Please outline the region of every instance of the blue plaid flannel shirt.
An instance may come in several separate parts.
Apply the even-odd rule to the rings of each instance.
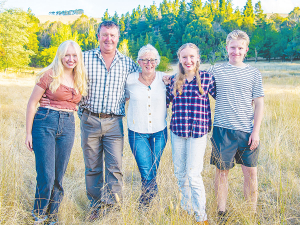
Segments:
[[[201,137],[206,134],[211,130],[212,123],[211,118],[211,114],[210,103],[208,93],[214,98],[216,97],[216,91],[215,80],[213,76],[205,71],[201,71],[199,72],[201,79],[201,85],[204,92],[203,96],[199,91],[198,85],[195,76],[191,82],[186,81],[183,86],[183,90],[181,95],[177,92],[177,96],[174,98],[173,91],[175,80],[175,74],[171,78],[171,84],[167,86],[167,107],[172,101],[172,116],[170,124],[170,128],[172,132],[178,136],[183,137],[190,137],[197,138]]]

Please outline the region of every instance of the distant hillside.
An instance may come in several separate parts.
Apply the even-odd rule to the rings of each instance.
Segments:
[[[39,16],[35,16],[40,20],[41,23],[45,23],[47,21],[53,22],[56,21],[60,21],[65,24],[68,24],[73,22],[81,16],[82,15],[68,15],[64,16],[60,15],[37,15]],[[101,18],[93,18],[96,19],[99,24],[101,22]]]
[[[287,13],[283,14],[284,13],[279,13],[278,12],[279,16],[284,17],[282,18],[288,17],[288,14]],[[271,15],[276,13],[267,13],[267,18],[270,18]]]
[[[79,15],[64,15],[66,16],[60,15],[37,15],[39,16],[35,16],[40,20],[41,23],[45,23],[47,21],[53,22],[56,21],[60,21],[65,24],[68,24],[73,22],[81,16]],[[288,14],[282,14],[280,13],[279,15],[284,18],[288,16]],[[96,19],[99,24],[101,22],[101,18],[93,18]],[[267,13],[267,18],[271,18],[269,17],[274,13]]]

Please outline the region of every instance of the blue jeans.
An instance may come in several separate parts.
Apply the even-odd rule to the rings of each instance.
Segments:
[[[207,135],[205,135],[199,138],[193,138],[191,137],[187,138],[178,136],[171,132],[172,155],[174,167],[174,172],[177,179],[179,188],[182,195],[181,202],[181,207],[189,213],[191,214],[194,210],[197,222],[199,222],[207,220],[206,210],[205,212],[206,204],[205,188],[204,186],[201,173],[203,169],[203,160],[206,147]]]
[[[34,118],[32,130],[33,146],[33,150],[35,154],[36,162],[37,181],[33,213],[39,217],[47,214],[52,215],[57,214],[59,206],[64,194],[62,183],[63,177],[66,170],[74,140],[75,132],[75,122],[73,112],[66,112],[40,107],[36,113]]]
[[[139,133],[129,130],[128,129],[128,134],[129,142],[132,152],[136,160],[139,170],[141,174],[142,186],[142,194],[140,198],[140,204],[149,204],[152,198],[157,194],[158,190],[156,180],[157,172],[162,154],[166,144],[167,140],[167,127],[163,130],[155,133],[146,134],[148,133]]]

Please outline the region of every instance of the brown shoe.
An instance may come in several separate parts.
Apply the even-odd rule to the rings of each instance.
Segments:
[[[208,220],[204,220],[206,221],[197,222],[197,225],[209,225]]]

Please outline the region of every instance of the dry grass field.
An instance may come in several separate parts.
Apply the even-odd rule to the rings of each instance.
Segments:
[[[261,70],[264,76],[263,80],[265,93],[265,112],[260,134],[261,138],[261,145],[258,169],[259,175],[259,187],[258,216],[255,222],[248,212],[248,207],[244,200],[242,187],[243,177],[241,169],[237,166],[231,170],[229,178],[230,191],[229,195],[228,208],[232,213],[226,224],[300,224],[300,101],[300,75],[300,64],[258,63],[257,65]],[[194,218],[184,213],[179,206],[179,194],[173,170],[170,141],[169,140],[164,152],[158,174],[159,194],[148,211],[138,211],[138,199],[140,192],[140,178],[137,166],[131,152],[125,132],[125,144],[123,161],[124,183],[123,193],[124,197],[120,212],[113,212],[93,223],[87,222],[86,218],[89,214],[88,201],[85,191],[84,168],[83,154],[80,145],[79,119],[76,118],[76,137],[67,171],[64,178],[65,197],[60,208],[59,216],[61,224],[128,224],[153,224],[157,225],[164,224],[178,225],[195,223]],[[34,76],[20,73],[16,74],[2,74],[0,76],[0,224],[32,224],[31,212],[34,198],[35,182],[35,155],[25,148],[25,114],[27,102],[34,84]],[[213,185],[215,170],[209,163],[211,149],[210,142],[208,142],[204,162],[203,176],[207,195],[207,212],[210,224],[216,224],[217,213]],[[208,68],[205,64],[202,68]],[[126,117],[124,123],[126,129]]]

